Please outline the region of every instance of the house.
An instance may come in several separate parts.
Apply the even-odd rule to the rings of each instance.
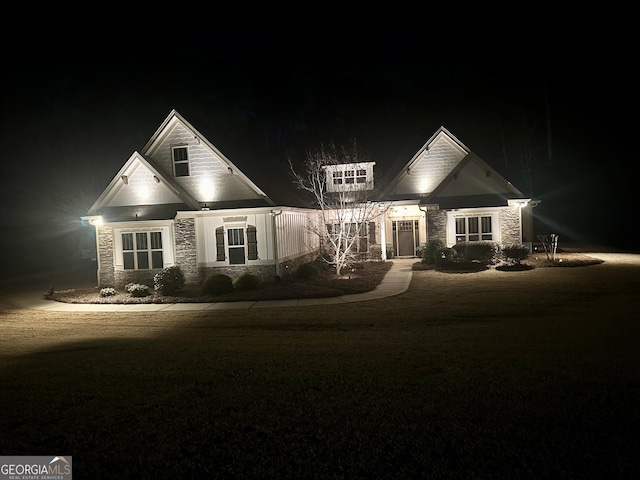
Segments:
[[[131,282],[152,284],[154,275],[162,268],[179,264],[188,283],[197,284],[213,273],[225,273],[233,278],[249,272],[266,279],[284,275],[319,255],[320,241],[310,227],[318,222],[319,210],[308,206],[276,202],[174,109],[142,149],[132,154],[82,219],[96,228],[97,278],[99,285],[121,287]],[[450,246],[461,241],[489,240],[500,243],[531,242],[531,204],[527,198],[445,129],[441,127],[396,175],[387,182],[374,200],[385,207],[377,218],[360,231],[359,251],[368,258],[385,260],[389,251],[398,256],[415,256],[417,247],[436,237]],[[345,186],[373,189],[374,162],[336,166],[327,170],[327,184],[333,192]]]

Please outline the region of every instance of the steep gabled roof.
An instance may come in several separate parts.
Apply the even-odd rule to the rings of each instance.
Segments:
[[[403,165],[397,166],[389,172],[393,177],[387,177],[383,182],[383,187],[380,197],[388,199],[404,195],[409,197],[418,196],[430,193],[438,186],[440,182],[455,165],[471,151],[465,145],[442,125],[417,151],[408,162]],[[410,183],[409,178],[413,173],[415,179],[416,169],[422,170],[419,174],[428,179],[429,185],[413,186],[421,191],[409,193],[405,192],[399,193],[398,191],[405,184]],[[435,154],[440,156],[437,163],[432,165],[434,156],[433,146],[444,145],[447,151],[442,148]],[[405,188],[412,188],[405,185]]]
[[[105,208],[112,207],[122,207],[123,205],[114,204],[114,201],[118,195],[128,184],[130,175],[141,167],[147,170],[149,175],[153,178],[158,190],[156,193],[162,195],[166,200],[161,204],[173,204],[180,203],[185,205],[191,209],[199,209],[199,203],[190,195],[169,175],[162,169],[157,166],[154,161],[135,151],[105,189],[101,195],[94,203],[89,210],[88,215],[99,215]],[[149,204],[154,204],[159,202],[146,202]],[[137,202],[143,205],[145,202]]]
[[[169,130],[169,126],[174,122],[179,122],[183,128],[187,129],[199,143],[203,145],[211,151],[227,168],[237,178],[258,196],[262,198],[267,205],[276,205],[263,190],[259,187],[203,135],[192,125],[174,109],[173,109],[142,149],[142,153],[147,156],[152,156]]]
[[[460,162],[440,183],[431,193],[421,198],[420,204],[438,203],[441,208],[459,208],[477,206],[505,206],[510,199],[525,199],[525,195],[488,164],[471,151]]]

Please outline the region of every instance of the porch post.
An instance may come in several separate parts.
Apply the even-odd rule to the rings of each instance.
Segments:
[[[381,258],[384,262],[387,260],[386,247],[386,211],[383,211],[381,215],[380,227],[381,243]]]

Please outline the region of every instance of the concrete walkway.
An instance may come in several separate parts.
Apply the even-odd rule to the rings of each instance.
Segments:
[[[253,301],[198,303],[134,304],[72,304],[43,299],[43,293],[17,293],[11,297],[11,302],[22,308],[48,311],[67,312],[144,312],[189,311],[260,308],[339,304],[375,300],[400,294],[408,289],[412,276],[412,264],[419,260],[415,258],[407,259],[393,259],[391,268],[377,287],[369,292],[345,295],[337,297],[292,299],[287,300]]]

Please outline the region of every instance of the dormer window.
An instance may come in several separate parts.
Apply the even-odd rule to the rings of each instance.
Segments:
[[[331,192],[352,191],[363,191],[373,189],[374,184],[373,177],[373,168],[376,162],[357,162],[359,163],[329,165],[324,167],[327,173],[327,191]]]
[[[346,170],[345,173],[345,183],[347,184],[351,184],[355,183],[355,171],[353,170]]]
[[[178,147],[173,147],[172,152],[174,167],[174,176],[177,177],[190,176],[189,168],[188,147],[186,146],[180,146]]]

